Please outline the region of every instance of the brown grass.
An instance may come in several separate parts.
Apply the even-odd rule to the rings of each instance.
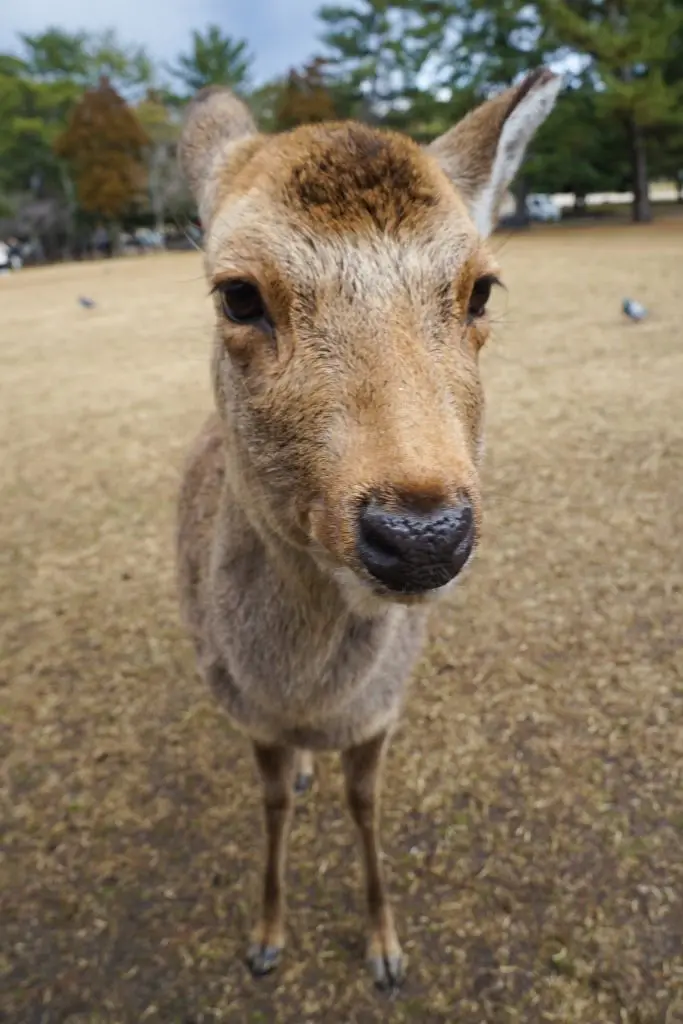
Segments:
[[[4,782],[0,933],[1,1019],[14,1024],[145,1022],[376,1022],[679,1024],[683,1019],[683,556],[683,276],[683,225],[643,229],[558,230],[511,238],[501,252],[510,291],[506,319],[484,359],[489,398],[486,538],[480,558],[452,604],[435,615],[433,637],[388,764],[383,836],[411,976],[402,994],[390,1004],[374,993],[362,967],[362,904],[352,831],[341,804],[337,764],[322,758],[315,792],[299,804],[291,848],[289,945],[280,975],[255,983],[241,960],[257,897],[260,813],[249,752],[205,694],[177,620],[172,563],[173,504],[182,454],[210,403],[207,358],[210,312],[196,254],[29,271],[0,282],[1,336],[0,708]],[[641,326],[624,323],[619,306],[625,294],[644,300],[653,313]],[[99,303],[90,313],[75,301],[84,292]]]

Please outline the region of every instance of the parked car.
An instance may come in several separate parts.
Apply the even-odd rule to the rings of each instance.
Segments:
[[[166,236],[166,249],[169,251],[183,251],[200,249],[203,241],[203,234],[200,228],[190,222],[185,228],[179,229],[172,233],[168,232]]]
[[[545,222],[558,222],[561,218],[561,212],[559,207],[549,194],[529,194],[526,199],[526,207],[529,217],[533,220]]]
[[[162,250],[164,247],[164,237],[163,232],[149,228],[137,228],[134,234],[134,238],[138,246],[145,251]]]
[[[124,255],[130,255],[163,250],[164,246],[164,237],[161,232],[148,228],[137,228],[133,233],[123,232],[120,237],[120,242]]]

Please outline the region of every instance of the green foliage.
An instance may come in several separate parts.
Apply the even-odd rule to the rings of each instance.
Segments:
[[[0,54],[0,190],[6,196],[17,193],[57,199],[67,208],[72,207],[74,190],[66,165],[55,150],[55,141],[64,133],[70,115],[87,88],[95,87],[103,75],[117,88],[131,96],[153,77],[153,68],[143,48],[122,44],[112,30],[95,34],[67,32],[50,26],[44,32],[20,36],[21,54]]]
[[[198,31],[193,32],[190,53],[179,55],[175,66],[168,69],[172,75],[180,81],[187,96],[206,86],[217,84],[229,86],[239,93],[246,90],[250,74],[252,58],[248,51],[248,44],[243,40],[235,40],[231,36],[223,34],[217,25],[209,25],[204,34]]]
[[[380,116],[417,89],[420,75],[430,58],[434,42],[445,25],[450,9],[450,4],[419,0],[390,3],[385,0],[361,0],[356,4],[344,6],[324,5],[318,15],[324,27],[321,38],[325,48],[325,59],[337,81],[337,89],[350,109],[367,104],[374,114]]]
[[[274,79],[255,88],[249,95],[249,105],[259,129],[267,133],[276,131],[276,111],[280,96],[285,85],[286,79]]]
[[[132,92],[150,83],[153,75],[152,64],[143,47],[124,44],[119,40],[115,31],[110,29],[100,33],[89,34],[84,32],[69,33],[53,27],[40,34],[20,36],[25,49],[24,65],[26,70],[33,79],[41,82],[68,81],[82,90],[96,86],[102,76],[106,76],[115,88],[123,92]]]
[[[83,208],[113,214],[138,196],[144,179],[147,183],[146,216],[161,225],[167,214],[187,210],[190,199],[179,177],[175,152],[184,102],[198,89],[211,84],[227,84],[247,99],[261,128],[270,132],[306,122],[351,117],[405,131],[425,143],[444,132],[478,101],[517,80],[522,73],[547,60],[568,61],[567,89],[536,137],[517,190],[589,192],[633,188],[637,217],[648,219],[647,186],[649,172],[674,178],[683,171],[683,0],[355,0],[326,2],[318,13],[322,53],[280,78],[251,87],[252,58],[246,41],[233,38],[214,24],[195,32],[164,78],[142,47],[121,41],[114,32],[68,32],[55,26],[17,38],[17,52],[0,54],[0,202],[5,210],[36,200],[57,204],[63,217],[75,224]],[[84,133],[79,148],[64,143],[104,75],[117,96],[119,126],[112,134]],[[117,166],[121,147],[112,140],[118,130],[130,136],[124,147],[128,170],[118,168],[118,184],[105,184],[109,168]],[[83,186],[88,174],[100,184]]]
[[[59,165],[52,148],[55,139],[65,125],[68,114],[79,95],[79,88],[68,79],[47,81],[40,81],[17,74],[8,75],[0,73],[0,189],[7,191],[30,189],[32,181],[39,182],[43,191],[57,188],[60,180]]]
[[[181,120],[179,111],[160,90],[150,90],[136,108],[136,115],[149,140],[143,153],[147,174],[147,183],[151,210],[157,227],[162,229],[167,211],[175,215],[188,206],[189,198],[187,188],[181,176],[176,153],[181,127]]]
[[[524,168],[525,181],[530,190],[548,192],[570,192],[581,198],[594,191],[617,191],[629,187],[630,167],[628,156],[628,141],[623,123],[613,117],[604,96],[585,82],[567,90],[553,115],[540,128]]]
[[[20,77],[27,73],[28,69],[24,61],[17,57],[9,54],[0,54],[0,75],[8,77]]]
[[[683,31],[683,4],[674,0],[573,0],[572,4],[559,0],[539,0],[539,8],[543,16],[546,46],[558,54],[573,50],[581,53],[603,95],[604,108],[626,126],[632,163],[633,215],[635,220],[650,220],[651,214],[648,193],[648,169],[647,162],[648,136],[653,130],[680,124],[683,90],[680,63],[676,75],[672,74],[673,60],[680,56]]]
[[[152,61],[143,47],[123,44],[113,30],[107,30],[92,37],[88,50],[88,85],[93,86],[104,76],[111,82],[114,88],[129,96],[147,87],[152,83],[154,72]]]
[[[25,62],[26,69],[33,78],[41,81],[70,80],[74,82],[83,82],[87,77],[88,58],[86,49],[88,36],[83,32],[72,34],[51,26],[43,32],[33,35],[20,35],[26,55]]]
[[[537,5],[519,0],[501,0],[493,4],[484,0],[458,0],[453,6],[451,37],[453,41],[445,53],[449,84],[456,89],[466,87],[473,89],[480,95],[486,95],[491,89],[510,85],[517,78],[542,62],[542,55],[539,46],[542,30]]]
[[[174,108],[165,102],[163,94],[155,90],[149,90],[145,97],[136,107],[136,115],[152,144],[157,145],[171,145],[177,142],[180,132],[180,119]]]
[[[665,72],[677,40],[679,47],[683,25],[683,6],[670,0],[581,0],[570,4],[559,0],[541,0],[541,9],[545,20],[547,45],[555,44],[555,51],[570,48],[584,54],[594,69],[605,88],[608,100],[614,111],[631,117],[642,127],[678,120],[683,91],[679,68],[678,81],[666,81]]]

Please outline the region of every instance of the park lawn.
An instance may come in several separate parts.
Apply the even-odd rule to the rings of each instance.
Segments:
[[[178,621],[173,570],[174,499],[184,452],[211,403],[208,358],[211,311],[197,253],[28,270],[0,281],[0,482],[0,743],[4,757],[0,859],[0,1020],[13,1024],[201,1024],[205,1022],[452,1022],[456,1024],[677,1024],[683,1020],[683,295],[683,221],[646,227],[566,228],[494,236],[507,286],[500,321],[483,361],[489,401],[483,548],[452,601],[435,612],[431,638],[387,764],[383,837],[399,929],[410,962],[407,984],[392,1002],[374,993],[362,963],[363,903],[352,829],[343,807],[337,760],[320,757],[315,791],[298,803],[291,845],[289,943],[280,973],[256,983],[244,968],[243,952],[258,900],[261,813],[250,752],[205,692]],[[651,316],[635,326],[619,310],[626,295],[646,303]],[[84,294],[97,304],[87,311],[76,300]]]

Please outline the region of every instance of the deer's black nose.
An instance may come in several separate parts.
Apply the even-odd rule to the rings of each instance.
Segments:
[[[468,498],[458,504],[425,513],[410,511],[393,511],[375,502],[367,503],[360,512],[357,550],[363,564],[370,574],[392,591],[407,593],[420,593],[443,586],[460,572],[468,560],[474,547],[475,531],[473,507]]]

